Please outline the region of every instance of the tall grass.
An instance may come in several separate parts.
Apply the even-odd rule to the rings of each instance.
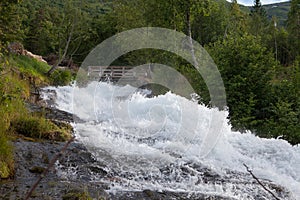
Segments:
[[[41,81],[46,80],[43,75],[49,68],[49,66],[43,63],[41,63],[33,59],[28,58],[24,56],[8,56],[4,57],[3,54],[0,59],[0,178],[8,178],[13,176],[14,170],[13,147],[11,143],[11,137],[13,134],[10,128],[10,125],[12,121],[21,117],[22,116],[28,116],[29,114],[24,104],[24,100],[28,99],[30,94],[30,86],[29,77],[38,77]]]
[[[11,55],[9,58],[10,65],[12,66],[16,66],[21,72],[26,73],[29,75],[39,77],[44,79],[45,78],[44,75],[50,68],[51,67],[47,64],[25,56],[19,55]]]
[[[23,82],[15,77],[11,75],[7,75],[5,76],[0,76],[0,178],[8,178],[12,176],[14,172],[14,168],[13,151],[12,145],[10,143],[9,138],[11,134],[9,130],[11,120],[22,115],[27,114],[27,111],[25,107],[23,102],[23,98],[29,97],[29,90],[28,85]]]

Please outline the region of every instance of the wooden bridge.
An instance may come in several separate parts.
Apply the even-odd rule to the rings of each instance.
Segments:
[[[129,82],[127,83],[134,82],[140,80],[145,80],[150,75],[150,71],[143,69],[135,68],[131,66],[89,66],[88,69],[88,76],[91,80],[104,81],[117,82],[121,80],[123,82]]]

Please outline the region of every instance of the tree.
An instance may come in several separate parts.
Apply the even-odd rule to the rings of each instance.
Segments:
[[[290,40],[290,44],[292,49],[294,59],[298,56],[300,55],[300,0],[292,0],[291,2],[291,6],[290,10],[288,14],[287,29],[289,33]]]
[[[1,0],[0,3],[0,48],[8,42],[11,42],[17,40],[22,40],[23,36],[21,28],[21,22],[20,15],[16,12],[18,8],[17,6],[19,2],[19,0]]]
[[[270,81],[272,77],[272,71],[276,65],[273,55],[264,47],[261,44],[260,38],[245,33],[240,37],[236,37],[235,34],[229,35],[226,39],[217,41],[209,46],[207,46],[208,51],[218,66],[224,82],[227,96],[227,104],[229,107],[229,115],[231,123],[235,129],[244,130],[248,129],[253,130],[257,129],[262,123],[265,117],[264,109],[268,107],[268,103],[266,100],[269,95],[270,87]]]
[[[232,0],[231,4],[230,13],[230,18],[226,29],[225,36],[228,34],[234,34],[238,37],[248,31],[247,29],[248,27],[247,20],[247,16],[241,10],[236,0]]]
[[[193,40],[194,39],[200,43],[201,45],[205,45],[211,43],[209,42],[214,42],[224,37],[226,30],[227,26],[229,23],[229,11],[226,7],[224,2],[222,1],[218,2],[212,1],[211,4],[211,10],[209,15],[196,15],[194,22],[192,25]]]
[[[263,17],[264,17],[268,16],[266,15],[266,11],[263,7],[260,0],[254,0],[254,6],[252,7],[251,14],[254,15],[252,14],[257,14]]]
[[[55,46],[58,40],[55,36],[55,31],[54,33],[55,27],[55,19],[59,18],[54,9],[50,8],[50,7],[45,5],[43,8],[39,8],[38,10],[27,10],[26,13],[30,13],[32,14],[31,19],[28,20],[28,34],[27,32],[26,37],[24,40],[24,44],[25,48],[32,52],[36,54],[45,56],[51,53],[55,52]]]
[[[300,144],[300,63],[297,59],[294,65],[279,68],[277,71],[276,81],[277,82],[273,81],[271,94],[269,99],[270,105],[268,109],[269,117],[265,119],[265,121],[263,129],[259,131],[259,135],[270,137],[277,137],[279,136],[288,141],[292,144]]]
[[[251,10],[250,15],[250,30],[248,31],[254,35],[258,36],[258,35],[262,37],[263,36],[264,36],[266,30],[269,23],[268,22],[266,11],[261,4],[261,1],[259,0],[254,0],[254,5]]]
[[[79,5],[75,4],[78,2],[71,0],[73,1],[67,1],[64,5],[64,11],[59,21],[55,23],[56,27],[55,31],[57,40],[56,52],[58,55],[58,60],[51,68],[47,73],[49,77],[61,63],[61,62],[67,58],[71,59],[73,55],[77,52],[81,45],[84,40],[86,40],[88,35],[85,34],[85,30],[87,30],[86,23],[86,19],[84,14],[80,8],[80,3]]]

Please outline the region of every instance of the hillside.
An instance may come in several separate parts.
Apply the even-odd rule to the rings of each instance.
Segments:
[[[290,4],[291,6],[290,0],[289,2],[285,2],[272,4],[265,5],[263,6],[267,12],[269,18],[270,18],[271,20],[272,16],[276,16],[278,20],[280,26],[285,26],[285,23],[288,17],[288,13],[290,9]]]
[[[278,25],[281,26],[285,26],[285,23],[288,17],[288,13],[290,9],[290,5],[291,5],[290,1],[285,2],[278,3],[263,5],[263,6],[265,9],[270,20],[274,15],[278,20]],[[248,6],[240,5],[241,10],[242,10],[245,12],[250,12],[250,11],[252,7],[250,6]],[[226,2],[229,8],[230,2]]]

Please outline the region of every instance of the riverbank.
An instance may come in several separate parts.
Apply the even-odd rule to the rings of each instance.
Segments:
[[[208,192],[204,189],[203,191],[185,192],[181,190],[159,190],[151,189],[141,185],[142,190],[130,190],[125,188],[135,179],[130,171],[126,172],[120,174],[118,170],[111,167],[93,155],[81,142],[75,139],[68,147],[64,153],[59,158],[37,186],[32,194],[31,199],[78,199],[82,200],[93,199],[110,199],[114,200],[125,199],[135,199],[148,200],[159,199],[163,200],[174,199],[217,199],[221,200],[238,199],[245,199],[237,197],[242,193],[249,199],[261,199],[266,198],[271,199],[272,195],[266,190],[246,171],[243,173],[231,170],[226,170],[221,174],[214,169],[198,163],[185,163],[179,166],[173,165],[167,165],[160,169],[162,177],[153,177],[149,174],[145,174],[141,177],[144,182],[159,181],[166,181],[171,178],[174,170],[179,171],[181,176],[186,177],[190,176],[199,178],[195,186],[201,186],[204,188],[219,188],[219,192]],[[13,143],[15,150],[15,166],[16,172],[13,180],[3,182],[1,186],[2,199],[23,199],[40,177],[42,172],[47,168],[52,159],[59,155],[66,142],[59,142],[47,140],[35,141],[28,141],[28,139],[17,138]],[[72,122],[73,115],[64,111],[57,110],[53,105],[47,103],[48,107],[44,107],[34,104],[29,105],[30,110],[36,112],[42,109],[47,111],[45,115],[48,119],[55,119],[63,123],[68,123]],[[261,183],[268,188],[277,196],[283,199],[292,199],[288,190],[266,179],[262,179]],[[237,191],[230,196],[228,190]],[[52,100],[55,102],[55,96]]]
[[[70,81],[70,76],[64,76],[67,74],[71,75],[71,71],[58,71],[50,76],[46,76],[46,72],[51,67],[45,63],[30,57],[11,53],[12,54],[1,54],[0,59],[0,118],[2,119],[0,122],[0,179],[9,179],[14,176],[14,157],[13,152],[15,151],[10,142],[21,135],[28,137],[38,138],[36,139],[47,138],[58,139],[62,141],[69,138],[70,134],[70,130],[66,127],[62,129],[53,122],[44,118],[43,113],[31,112],[26,108],[26,102],[35,103],[40,100],[39,88],[49,85],[59,84],[64,84]]]

